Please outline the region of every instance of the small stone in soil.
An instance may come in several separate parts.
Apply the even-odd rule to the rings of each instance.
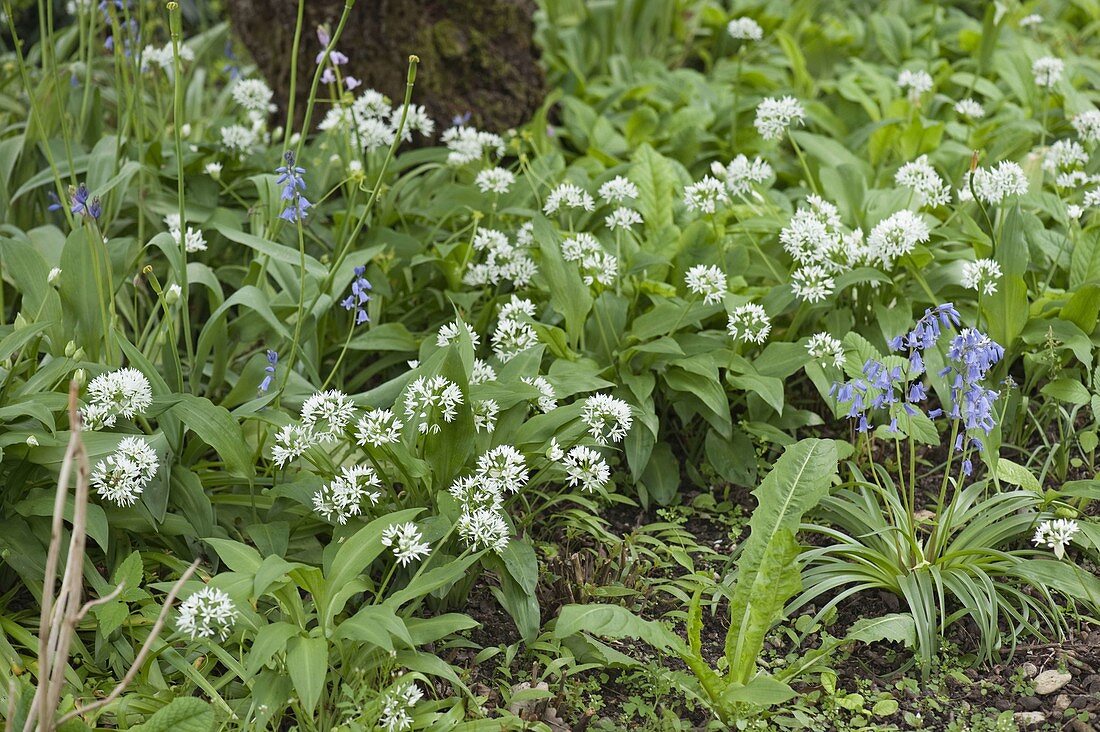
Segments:
[[[1038,709],[1042,706],[1042,702],[1035,696],[1028,696],[1021,698],[1020,705],[1026,710],[1033,711]]]
[[[1028,711],[1026,712],[1016,712],[1014,715],[1014,720],[1020,727],[1025,728],[1034,725],[1038,725],[1043,724],[1047,719],[1043,713],[1035,711]]]
[[[1035,678],[1034,687],[1035,693],[1039,695],[1047,695],[1059,690],[1072,680],[1072,675],[1068,673],[1055,670],[1048,670],[1041,673]]]

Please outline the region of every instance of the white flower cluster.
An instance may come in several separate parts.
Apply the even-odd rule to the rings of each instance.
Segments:
[[[685,276],[686,285],[692,293],[703,296],[704,303],[709,305],[721,302],[727,291],[727,276],[716,266],[697,265],[690,268]]]
[[[155,476],[159,468],[159,461],[155,451],[143,437],[129,436],[120,441],[114,453],[96,464],[91,474],[90,483],[100,496],[122,507],[132,506]]]
[[[195,253],[207,250],[207,244],[203,232],[190,226],[187,226],[184,242],[183,241],[186,253]],[[178,213],[168,214],[164,219],[164,222],[168,228],[170,236],[179,244],[181,239],[181,230],[180,217]]]
[[[760,25],[754,19],[747,17],[740,17],[730,21],[727,26],[727,32],[733,38],[739,40],[745,40],[758,41],[762,39],[763,31]]]
[[[868,238],[868,248],[872,263],[878,262],[888,272],[897,260],[911,253],[917,244],[929,241],[930,229],[920,215],[908,210],[901,210],[882,220],[873,228]]]
[[[922,95],[932,89],[934,83],[932,77],[926,72],[922,70],[918,71],[902,70],[899,74],[897,82],[900,89],[906,90],[909,101],[914,104],[918,103]]]
[[[178,628],[192,639],[199,638],[216,638],[222,642],[228,637],[238,614],[235,604],[225,591],[207,586],[185,599],[182,603],[179,610]]]
[[[763,138],[767,140],[778,140],[792,123],[803,123],[805,116],[805,110],[795,97],[787,96],[780,98],[765,98],[757,107],[754,125]]]
[[[404,425],[390,409],[371,409],[356,423],[355,436],[357,444],[361,446],[370,445],[377,448],[384,445],[393,444],[399,441]]]
[[[632,425],[633,419],[631,407],[628,403],[607,394],[596,394],[587,398],[584,402],[581,419],[588,428],[589,433],[597,443],[603,445],[609,442],[622,442]]]
[[[81,410],[82,420],[87,429],[96,430],[106,427],[113,427],[120,416],[129,419],[144,415],[152,403],[152,392],[149,380],[141,371],[135,368],[125,368],[97,375],[90,383],[87,390],[88,404]]]
[[[231,94],[235,102],[248,112],[256,112],[264,114],[276,111],[276,106],[272,103],[273,91],[263,80],[256,78],[252,79],[241,79],[236,82],[231,89]]]
[[[684,203],[687,209],[693,212],[697,211],[707,214],[715,214],[719,207],[727,206],[730,202],[725,183],[709,175],[700,180],[685,187],[684,192]]]
[[[610,230],[614,231],[623,229],[628,230],[635,225],[642,223],[642,216],[629,205],[639,194],[637,186],[628,179],[622,176],[618,176],[600,185],[598,193],[603,202],[608,205],[616,205],[613,211],[605,217],[605,223]]]
[[[327,521],[335,521],[339,524],[346,524],[349,518],[362,514],[364,501],[370,501],[371,505],[376,505],[381,494],[371,489],[380,486],[379,476],[371,466],[342,467],[341,473],[313,494],[314,509]]]
[[[172,70],[174,66],[174,56],[172,43],[170,42],[160,47],[149,45],[145,46],[142,52],[142,70],[146,71],[154,65],[167,72]],[[179,49],[180,62],[189,62],[194,61],[195,57],[193,49],[185,44],[180,44]]]
[[[1063,61],[1055,57],[1046,56],[1038,59],[1032,64],[1032,71],[1037,85],[1046,88],[1053,88],[1061,79],[1064,73],[1065,65]]]
[[[964,98],[956,103],[953,108],[958,115],[974,120],[980,119],[984,117],[986,113],[984,107],[978,102],[972,98]]]
[[[1080,530],[1076,521],[1068,519],[1044,520],[1036,529],[1033,541],[1037,546],[1045,545],[1054,551],[1055,556],[1060,560],[1064,557],[1065,549],[1070,543],[1074,535]]]
[[[349,397],[336,389],[312,394],[302,405],[300,423],[284,425],[276,434],[273,450],[273,459],[280,468],[304,454],[311,447],[321,444],[336,442],[343,437],[351,421],[354,417],[355,409]]]
[[[586,232],[580,232],[564,240],[561,245],[562,255],[566,261],[577,264],[583,281],[587,286],[592,286],[596,283],[606,286],[614,284],[618,271],[618,261],[616,257],[606,252],[595,236]]]
[[[475,179],[475,184],[482,193],[491,193],[499,195],[506,194],[515,181],[515,174],[505,168],[497,167],[490,167],[479,172]]]
[[[536,388],[540,394],[536,401],[538,408],[544,413],[548,413],[557,408],[558,404],[554,388],[546,378],[542,376],[537,376],[533,377],[521,377],[523,382]]]
[[[1071,118],[1071,123],[1080,138],[1087,142],[1095,142],[1100,141],[1100,110],[1093,109],[1078,114]]]
[[[602,490],[610,480],[610,469],[599,452],[589,447],[579,445],[572,448],[561,460],[561,464],[567,474],[567,482],[570,487],[580,486],[584,492],[593,492]]]
[[[771,329],[771,321],[765,311],[760,305],[753,303],[747,303],[736,308],[729,313],[727,328],[730,335],[735,341],[743,341],[761,345],[766,339]]]
[[[393,144],[402,119],[403,105],[392,106],[388,98],[376,90],[367,89],[349,105],[339,105],[331,107],[318,127],[323,130],[340,131],[350,135],[362,150],[369,152]],[[416,132],[426,137],[434,133],[434,122],[420,106],[410,104],[402,133],[402,140],[412,140],[412,133]]]
[[[479,457],[475,474],[456,479],[448,491],[460,505],[462,513],[456,525],[460,537],[472,550],[489,549],[499,553],[507,547],[511,534],[503,513],[504,494],[517,494],[526,484],[529,479],[529,472],[524,455],[511,445],[500,445]]]
[[[497,327],[492,336],[493,352],[504,364],[524,351],[538,344],[539,338],[529,321],[535,316],[535,306],[530,300],[518,298],[514,294],[510,301],[501,308]]]
[[[994,168],[978,168],[972,172],[968,171],[958,192],[959,201],[972,201],[975,193],[982,202],[989,204],[999,204],[1007,197],[1026,194],[1028,190],[1028,182],[1023,170],[1019,164],[1009,161],[1003,161]]]
[[[987,296],[993,295],[997,289],[997,282],[1002,275],[1000,265],[992,259],[978,259],[974,261],[968,261],[963,263],[962,285],[966,288],[975,290]]]
[[[493,286],[509,282],[516,288],[526,287],[538,272],[538,266],[529,255],[526,247],[517,242],[511,243],[506,234],[494,229],[483,228],[478,230],[474,236],[472,246],[475,251],[483,254],[484,261],[469,264],[463,279],[464,283],[472,287]]]
[[[711,171],[714,177],[723,180],[730,194],[736,196],[743,196],[749,193],[754,185],[761,184],[773,175],[773,168],[759,156],[750,161],[744,154],[739,154],[726,167],[716,161],[711,164]]]
[[[418,431],[422,434],[438,434],[442,427],[441,422],[446,423],[453,422],[457,415],[457,407],[462,404],[464,399],[461,389],[453,381],[438,375],[431,377],[419,377],[409,384],[405,393],[405,415],[411,421],[415,421]]]
[[[384,546],[390,547],[398,563],[403,567],[430,554],[430,545],[423,541],[423,536],[415,524],[408,522],[407,523],[390,525],[382,531],[381,542]]]
[[[251,152],[259,140],[258,131],[238,124],[221,127],[220,132],[222,145],[229,150],[244,154]]]
[[[410,683],[390,693],[386,697],[378,724],[378,728],[387,732],[405,732],[411,728],[413,723],[411,712],[424,695],[414,683]]]
[[[1053,143],[1044,151],[1042,166],[1044,170],[1055,175],[1056,186],[1063,188],[1075,188],[1091,182],[1092,178],[1081,168],[1089,161],[1089,156],[1082,145],[1075,140],[1063,139]]]
[[[817,303],[832,294],[835,288],[834,275],[846,269],[869,261],[869,251],[863,242],[863,232],[858,229],[852,232],[845,232],[836,206],[816,195],[809,195],[806,200],[809,206],[797,210],[786,227],[780,231],[780,243],[800,267],[791,275],[792,288],[799,299]]]
[[[441,138],[449,151],[447,161],[449,165],[457,167],[468,163],[483,160],[488,153],[499,158],[504,155],[505,149],[504,140],[497,134],[478,130],[474,128],[465,126],[454,126],[444,131]]]
[[[483,400],[475,400],[471,402],[471,409],[473,417],[475,429],[478,433],[483,431],[489,434],[495,430],[496,423],[499,412],[499,405],[494,399],[487,399]]]
[[[807,349],[811,357],[817,360],[823,366],[832,365],[839,368],[844,364],[844,350],[841,341],[824,332],[820,332],[813,335],[807,345]]]
[[[553,215],[567,209],[579,209],[591,212],[595,207],[595,202],[592,196],[578,185],[568,182],[563,182],[556,186],[547,197],[543,210],[547,216]]]
[[[895,174],[895,184],[910,189],[917,195],[921,206],[927,206],[933,208],[948,204],[951,200],[951,187],[938,173],[928,160],[927,155],[922,155],[915,160],[901,166]]]

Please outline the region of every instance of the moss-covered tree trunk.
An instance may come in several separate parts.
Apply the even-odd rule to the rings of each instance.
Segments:
[[[453,118],[470,114],[470,123],[485,129],[501,130],[524,123],[543,100],[544,80],[533,41],[533,0],[357,0],[337,46],[350,60],[345,72],[361,80],[365,88],[375,88],[397,102],[403,97],[408,56],[413,53],[421,58],[414,93],[414,102],[425,105],[432,116],[445,128]],[[228,5],[234,29],[250,52],[275,93],[283,110],[289,95],[291,58],[298,0],[232,0]],[[299,114],[307,94],[320,46],[315,30],[322,23],[335,30],[346,0],[306,0],[296,96]]]

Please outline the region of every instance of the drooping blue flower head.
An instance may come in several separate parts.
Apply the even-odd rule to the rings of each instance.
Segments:
[[[264,369],[266,374],[259,387],[260,392],[267,392],[273,380],[278,362],[278,352],[269,349],[266,353],[268,364]]]
[[[897,351],[908,349],[912,351],[925,351],[937,344],[943,328],[957,327],[961,322],[961,316],[955,308],[952,303],[945,303],[932,308],[928,308],[909,333],[891,339],[889,344],[892,350]]]
[[[307,188],[304,179],[305,169],[296,165],[295,155],[293,151],[288,150],[284,155],[285,164],[278,167],[275,172],[279,174],[276,183],[284,186],[280,198],[285,202],[284,209],[280,215],[281,219],[294,223],[306,217],[306,211],[313,205],[302,195]]]
[[[371,299],[369,293],[373,287],[365,277],[366,266],[357,266],[354,270],[355,277],[351,284],[351,294],[340,303],[345,310],[355,311],[355,324],[359,325],[368,322],[369,318],[365,306]]]
[[[99,197],[91,197],[89,192],[85,184],[81,183],[75,189],[71,189],[71,205],[70,210],[72,214],[82,216],[87,216],[97,220],[103,212]]]
[[[47,207],[47,211],[57,211],[61,209],[61,202],[57,195],[52,191],[48,191],[47,196],[51,202]]]

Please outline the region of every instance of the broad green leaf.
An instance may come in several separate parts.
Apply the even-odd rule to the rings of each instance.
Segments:
[[[999,480],[1038,493],[1042,490],[1038,480],[1029,469],[1003,457],[998,459],[996,467],[996,473]]]
[[[325,684],[328,668],[328,644],[325,638],[299,636],[290,639],[287,646],[287,661],[288,671],[303,708],[308,713],[313,713]]]
[[[851,625],[845,640],[867,643],[882,641],[893,641],[902,643],[906,648],[913,648],[916,644],[916,626],[912,615],[905,613],[896,613],[874,618],[862,618]]]
[[[389,514],[376,519],[359,529],[340,546],[326,572],[327,585],[331,588],[339,588],[354,579],[368,567],[382,552],[384,548],[381,542],[381,536],[384,529],[391,525],[412,521],[424,509],[420,508],[411,508]],[[340,608],[329,608],[331,614],[339,613]]]
[[[622,607],[614,605],[567,605],[561,608],[554,629],[554,638],[564,638],[583,632],[606,638],[617,639],[631,638],[643,641],[658,650],[667,650],[681,656],[689,655],[689,650],[682,640],[661,623],[642,619]]]
[[[155,713],[144,723],[131,728],[136,732],[209,732],[213,727],[215,719],[213,710],[207,702],[196,697],[182,696],[172,700],[169,704]]]

